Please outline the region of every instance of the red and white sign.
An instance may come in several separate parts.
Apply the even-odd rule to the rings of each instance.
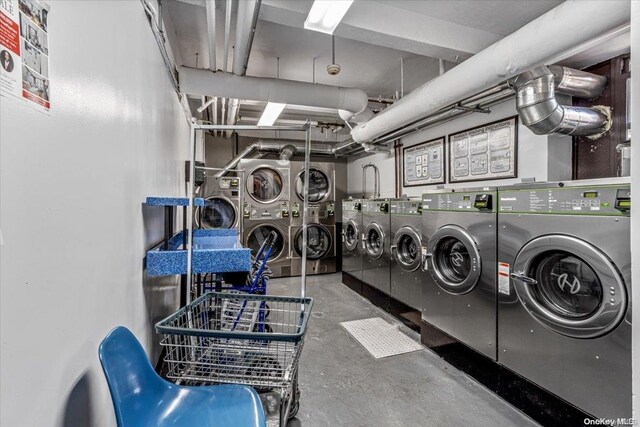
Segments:
[[[38,0],[0,0],[0,95],[14,97],[43,112],[48,112],[51,106],[50,95],[48,19],[50,8],[46,3]]]

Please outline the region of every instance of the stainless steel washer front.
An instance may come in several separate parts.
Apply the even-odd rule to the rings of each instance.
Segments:
[[[422,317],[424,321],[434,326],[459,341],[494,360],[497,358],[496,329],[497,325],[496,288],[496,235],[497,217],[495,205],[496,189],[441,190],[423,195],[422,233],[426,260],[423,265],[429,274],[424,274]]]
[[[498,250],[499,272],[498,327],[499,363],[597,418],[628,418],[632,416],[631,301],[630,211],[631,201],[629,180],[611,179],[525,185],[500,189]]]
[[[367,284],[387,294],[390,294],[390,223],[389,208],[390,200],[385,200],[381,201],[375,200],[365,200],[363,203],[363,223],[364,227],[363,237],[364,255],[363,262],[362,281]]]
[[[422,245],[421,230],[421,201],[397,201],[390,204],[390,235],[392,239],[390,250],[391,254],[390,281],[391,296],[413,308],[420,310],[422,306],[422,278],[423,274],[420,267],[422,263],[421,249]]]
[[[343,225],[342,236],[342,271],[362,281],[363,244],[362,239],[363,226],[362,223],[362,200],[358,199],[348,199],[342,201],[342,221]]]

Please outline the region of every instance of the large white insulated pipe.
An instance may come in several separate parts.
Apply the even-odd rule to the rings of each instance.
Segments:
[[[555,63],[585,48],[587,44],[607,33],[630,24],[630,0],[584,1],[568,0],[526,25],[480,52],[443,74],[426,83],[380,113],[370,120],[355,127],[351,133],[354,140],[358,142],[367,142],[422,118],[458,101],[506,80],[536,66]]]
[[[226,73],[214,73],[208,70],[194,68],[182,66],[179,70],[181,92],[186,94],[224,97],[291,104],[344,110],[352,121],[356,122],[364,117],[368,120],[370,112],[367,108],[368,100],[367,94],[361,89],[340,87],[281,79],[244,76],[238,76]]]

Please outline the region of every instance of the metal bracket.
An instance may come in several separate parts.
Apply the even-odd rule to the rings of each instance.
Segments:
[[[490,114],[491,110],[486,108],[482,108],[478,106],[474,107],[469,107],[459,104],[456,105],[452,107],[455,110],[457,110],[469,112],[475,112],[479,113]]]

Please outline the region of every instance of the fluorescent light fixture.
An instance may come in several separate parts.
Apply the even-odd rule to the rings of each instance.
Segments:
[[[353,2],[353,0],[315,0],[304,23],[304,28],[329,34],[333,34],[336,28],[341,21]]]
[[[286,106],[286,104],[282,103],[268,102],[262,115],[258,123],[258,126],[272,126]]]

